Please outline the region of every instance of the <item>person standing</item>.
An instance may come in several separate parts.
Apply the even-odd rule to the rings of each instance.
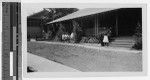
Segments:
[[[108,46],[109,45],[109,41],[108,36],[109,35],[105,34],[103,40],[104,46]]]
[[[110,31],[108,30],[106,30],[106,32],[104,34],[103,40],[104,46],[108,46],[109,44],[109,40],[108,36],[110,35]]]

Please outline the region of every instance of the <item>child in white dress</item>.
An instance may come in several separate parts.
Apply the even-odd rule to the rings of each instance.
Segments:
[[[109,42],[108,35],[105,34],[103,40],[104,46],[108,46]]]

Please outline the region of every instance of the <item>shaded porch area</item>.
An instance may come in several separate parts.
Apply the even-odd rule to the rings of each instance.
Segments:
[[[112,41],[111,40],[110,46],[115,47],[121,47],[130,48],[134,45],[135,41],[135,40],[133,37],[134,34],[138,24],[142,25],[142,18],[141,20],[142,14],[142,9],[140,8],[127,8],[109,9],[97,9],[90,8],[79,11],[81,10],[78,11],[63,17],[48,23],[50,25],[52,25],[51,28],[52,29],[57,31],[59,27],[58,23],[59,24],[63,24],[66,29],[66,33],[71,34],[73,30],[73,21],[76,21],[82,29],[82,37],[86,37],[90,38],[92,37],[97,38],[97,36],[102,35],[107,31],[103,29],[110,29],[111,33],[112,34],[108,37],[111,37]],[[103,38],[102,36],[101,40]],[[82,42],[82,39],[81,40]]]

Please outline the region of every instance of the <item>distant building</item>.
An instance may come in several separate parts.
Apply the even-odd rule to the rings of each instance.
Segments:
[[[44,27],[43,23],[43,19],[44,15],[48,13],[49,12],[45,9],[39,12],[34,14],[27,17],[27,35],[28,37],[33,38],[38,37],[36,38],[42,37],[43,27]]]

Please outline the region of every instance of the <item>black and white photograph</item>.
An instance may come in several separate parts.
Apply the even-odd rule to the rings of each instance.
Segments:
[[[34,10],[28,10],[27,21],[27,73],[46,72],[141,72],[142,70],[142,12],[142,8],[140,7],[134,8],[136,7],[118,8],[62,8],[40,7],[41,9],[38,10],[34,7],[29,7]]]
[[[22,44],[23,62],[23,74],[27,77],[39,77],[56,76],[63,76],[61,75],[70,76],[80,76],[84,75],[97,76],[104,75],[108,76],[115,75],[117,76],[122,75],[122,76],[127,75],[144,75],[146,72],[146,44],[145,46],[146,40],[146,33],[145,35],[146,25],[145,18],[146,6],[141,4],[126,4],[122,5],[118,4],[115,5],[111,4],[97,4],[73,3],[67,4],[69,3],[23,3],[21,7],[22,19],[21,18],[22,28]]]
[[[102,77],[101,79],[103,80],[103,77],[110,77],[110,79],[116,78],[121,79],[121,77],[127,77],[122,80],[124,80],[128,80],[126,79],[135,80],[131,77],[141,76],[137,79],[138,80],[142,79],[140,77],[148,77],[148,49],[147,44],[148,39],[147,37],[148,23],[147,25],[148,17],[148,7],[146,3],[139,2],[135,3],[131,2],[128,3],[118,2],[111,3],[107,2],[92,3],[84,2],[76,2],[72,1],[68,2],[47,1],[37,0],[37,2],[33,0],[29,1],[19,0],[9,1],[11,2],[7,1],[0,1],[0,20],[0,26],[2,26],[0,32],[0,43],[2,48],[0,48],[1,52],[2,64],[0,74],[2,74],[0,77],[5,80],[5,79],[16,80],[48,80],[51,78],[65,78],[82,78],[86,78],[90,79],[92,77]]]

